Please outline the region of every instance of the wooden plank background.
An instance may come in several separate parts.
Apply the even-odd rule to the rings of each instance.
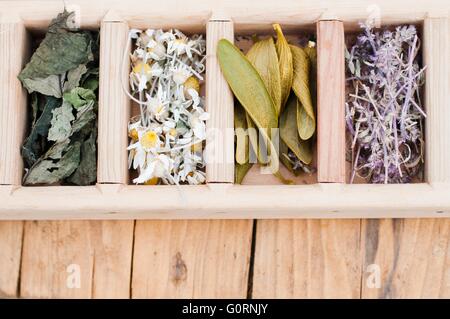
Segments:
[[[383,220],[293,220],[155,221],[122,222],[102,221],[0,222],[0,298],[56,298],[164,298],[372,298],[450,298],[450,219],[387,219]],[[80,275],[79,287],[69,286],[73,265],[79,265]],[[374,286],[372,274],[380,274],[379,286]]]

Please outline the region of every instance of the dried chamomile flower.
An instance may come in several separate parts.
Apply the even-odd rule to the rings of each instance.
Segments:
[[[139,175],[132,181],[137,184],[153,185],[158,184],[200,184],[205,182],[205,175],[204,170],[205,164],[202,149],[206,136],[206,121],[209,117],[204,108],[204,99],[200,95],[200,84],[203,80],[203,74],[205,70],[205,54],[206,50],[205,41],[200,34],[188,37],[178,30],[171,30],[167,31],[150,29],[145,31],[133,30],[130,34],[130,38],[134,39],[135,48],[130,57],[132,68],[130,75],[130,82],[131,92],[126,92],[140,106],[140,115],[132,119],[129,124],[128,133],[131,141],[129,147],[129,167],[138,171]]]
[[[370,26],[363,26],[364,32],[357,37],[356,43],[346,54],[349,73],[348,81],[350,89],[346,105],[346,116],[347,128],[352,140],[351,148],[352,152],[353,172],[352,179],[357,175],[365,178],[372,183],[405,183],[409,182],[422,171],[424,142],[423,125],[425,114],[421,105],[420,88],[423,83],[424,68],[420,68],[417,59],[419,52],[420,42],[414,26],[400,26],[393,31],[387,30],[374,32]]]

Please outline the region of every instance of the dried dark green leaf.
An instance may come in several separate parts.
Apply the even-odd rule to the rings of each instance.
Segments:
[[[76,68],[81,64],[85,64],[93,60],[92,47],[92,37],[90,32],[74,32],[72,23],[73,17],[73,13],[65,12],[60,14],[53,20],[45,37],[33,55],[30,61],[20,73],[19,78],[28,90],[33,90],[33,88],[27,86],[27,79],[44,79],[52,75],[62,75],[68,71]]]
[[[27,166],[30,167],[35,163],[44,152],[41,140],[46,141],[52,118],[53,117],[52,112],[61,105],[61,101],[53,97],[47,97],[44,108],[41,114],[37,119],[32,127],[31,131],[29,135],[25,140],[23,144],[21,153],[24,160]],[[38,104],[37,98],[34,103]]]
[[[32,166],[24,178],[24,185],[49,184],[53,184],[59,182],[72,174],[78,166],[80,162],[80,153],[81,143],[77,142],[67,148],[67,150],[60,160],[56,161],[51,159],[41,159]]]
[[[97,137],[96,130],[93,131],[87,140],[82,144],[81,149],[81,158],[80,163],[73,175],[68,178],[67,181],[73,184],[81,186],[89,185],[93,184],[96,180],[97,171],[96,158],[96,143]]]

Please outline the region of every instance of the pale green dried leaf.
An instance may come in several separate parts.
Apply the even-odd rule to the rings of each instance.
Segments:
[[[277,152],[273,144],[270,140],[270,128],[278,128],[278,120],[273,100],[267,90],[259,74],[253,66],[237,47],[234,46],[231,42],[226,39],[221,39],[218,44],[217,51],[218,60],[223,74],[234,94],[259,129],[260,135],[267,139],[270,156],[269,167],[270,171],[284,182],[286,181],[279,172],[279,160]]]
[[[276,47],[278,57],[280,74],[281,92],[281,112],[289,96],[292,85],[293,79],[293,59],[292,54],[287,41],[285,37],[279,24],[274,24],[273,27],[276,32],[277,36]]]
[[[80,64],[78,67],[67,72],[67,78],[65,84],[64,82],[63,92],[68,92],[76,88],[76,87],[80,86],[80,82],[83,75],[87,72],[87,68],[85,64]]]
[[[299,100],[297,100],[297,112],[296,116],[297,120],[298,135],[299,135],[301,139],[305,141],[311,138],[315,132],[316,126],[315,120],[310,117],[305,110],[305,109]]]
[[[280,71],[275,43],[272,38],[257,41],[248,52],[247,57],[253,65],[260,75],[274,103],[276,110],[276,115],[280,115],[281,105],[281,86]]]
[[[66,139],[71,135],[72,131],[72,125],[71,123],[75,118],[73,114],[73,108],[71,104],[64,101],[61,107],[57,108],[52,111],[53,116],[51,122],[51,126],[48,133],[48,137],[47,137],[49,141],[54,141],[58,142],[62,141]]]
[[[297,121],[298,131],[301,139],[306,140],[310,138],[315,133],[315,118],[310,89],[310,78],[311,64],[308,56],[302,48],[290,45],[294,63],[294,76],[292,88],[300,102],[298,108]]]
[[[58,98],[62,98],[61,83],[61,77],[58,75],[51,75],[45,78],[37,78],[33,79],[29,78],[23,79],[22,83],[29,93],[38,92],[44,95],[51,96]]]
[[[246,164],[236,164],[235,167],[235,183],[237,184],[241,184],[244,178],[250,169],[253,165],[254,164],[248,163],[244,163]]]
[[[226,39],[221,39],[218,44],[217,53],[222,72],[230,87],[236,97],[258,127],[268,129],[277,127],[278,123],[274,103],[263,82],[259,74],[250,62],[242,53],[239,49]]]
[[[95,93],[91,90],[80,87],[79,87],[72,89],[70,92],[64,93],[63,99],[73,105],[75,109],[78,109],[83,106],[90,101],[95,101],[96,97]]]
[[[69,146],[67,150],[60,160],[56,161],[49,159],[41,159],[32,166],[24,178],[24,185],[47,184],[53,184],[59,182],[72,174],[78,166],[80,162],[80,151],[81,143],[74,143],[73,145]]]
[[[297,130],[297,122],[296,118],[297,108],[297,97],[291,93],[290,98],[289,98],[284,111],[280,119],[280,137],[286,144],[302,162],[306,164],[310,164],[312,160],[312,150],[311,143],[307,141],[300,140]]]

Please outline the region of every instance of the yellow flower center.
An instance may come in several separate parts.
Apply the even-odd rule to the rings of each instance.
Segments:
[[[159,178],[158,177],[154,177],[150,179],[143,184],[145,185],[155,185],[159,182]]]
[[[189,89],[193,89],[199,93],[200,87],[199,80],[194,76],[190,76],[184,83],[184,91],[186,94]]]
[[[186,43],[186,39],[176,39],[174,42],[177,44],[185,44]]]
[[[169,134],[173,137],[175,137],[177,135],[177,131],[176,128],[171,128],[169,132]]]
[[[148,131],[141,136],[140,142],[143,148],[153,148],[157,146],[158,138],[157,134],[153,131]]]
[[[161,103],[157,108],[157,112],[155,113],[160,113],[163,109],[164,107]]]
[[[133,71],[135,73],[142,74],[142,73],[146,74],[150,74],[151,73],[151,69],[150,65],[141,61],[134,66]]]
[[[198,143],[191,145],[191,151],[194,152],[198,152],[202,150],[202,142],[198,142]]]
[[[130,132],[129,130],[129,136],[132,140],[137,141],[138,139],[138,133],[136,129],[134,127],[133,130],[132,128]]]

